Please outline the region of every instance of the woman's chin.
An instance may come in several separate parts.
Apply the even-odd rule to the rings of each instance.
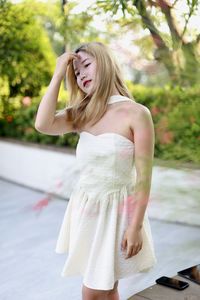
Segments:
[[[94,92],[93,89],[91,89],[87,91],[87,94],[90,98],[92,96]]]
[[[87,89],[83,90],[82,90],[86,98],[87,95],[87,97],[91,97],[92,96],[94,92],[92,87],[90,88],[89,88],[86,90]]]

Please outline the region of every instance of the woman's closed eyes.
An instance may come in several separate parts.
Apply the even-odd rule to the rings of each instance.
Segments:
[[[78,72],[74,75],[77,77],[80,73],[81,72]],[[85,67],[88,67],[91,63],[87,64],[86,63]]]

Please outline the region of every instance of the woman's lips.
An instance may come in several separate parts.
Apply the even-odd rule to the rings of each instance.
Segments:
[[[86,81],[86,83],[84,85],[84,87],[88,85],[91,81],[92,80],[90,80]]]

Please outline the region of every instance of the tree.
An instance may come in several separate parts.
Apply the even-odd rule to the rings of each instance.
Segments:
[[[175,84],[188,85],[194,84],[198,82],[200,73],[200,63],[198,50],[200,35],[195,36],[192,41],[188,41],[185,37],[188,29],[187,26],[191,17],[197,10],[199,2],[198,0],[187,0],[188,12],[184,14],[185,19],[185,23],[181,31],[180,31],[176,17],[173,10],[178,1],[176,0],[172,4],[167,0],[160,0],[156,1],[150,0],[134,0],[130,1],[120,0],[102,0],[96,1],[96,7],[93,9],[97,11],[103,9],[104,12],[111,12],[114,17],[118,11],[123,11],[123,18],[125,19],[127,15],[131,17],[133,22],[139,15],[141,24],[143,28],[148,29],[155,46],[154,57],[156,60],[163,63],[167,70],[171,79],[171,82]],[[167,25],[169,29],[169,35],[163,34],[158,28],[159,23],[152,11],[158,11],[163,14],[164,19],[162,19]]]
[[[5,1],[0,1],[0,16],[1,14],[0,23],[0,76],[6,81],[8,81],[9,89],[9,97],[15,97],[16,95],[33,96],[38,95],[40,88],[49,81],[54,67],[55,56],[47,35],[45,31],[37,20],[35,13],[30,7],[27,7],[25,3],[15,4]]]

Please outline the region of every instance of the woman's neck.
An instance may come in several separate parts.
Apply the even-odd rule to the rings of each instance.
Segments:
[[[111,96],[114,95],[120,95],[119,91],[115,88],[117,87],[115,87],[112,92]]]

